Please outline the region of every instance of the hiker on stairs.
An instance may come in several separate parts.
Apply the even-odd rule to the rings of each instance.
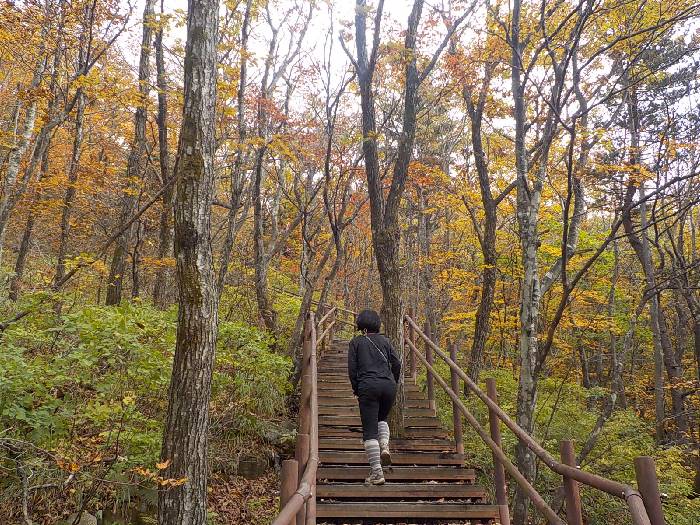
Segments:
[[[389,449],[389,440],[390,436],[387,418],[394,403],[401,367],[400,359],[387,337],[379,333],[381,326],[381,318],[375,310],[364,310],[356,317],[356,328],[362,333],[350,340],[348,355],[348,373],[354,395],[358,400],[363,432],[363,442],[371,469],[370,474],[365,483],[371,485],[380,485],[385,483],[382,466],[391,465],[391,457]]]

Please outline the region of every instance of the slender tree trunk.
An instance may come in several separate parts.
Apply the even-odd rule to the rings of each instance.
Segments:
[[[514,102],[515,140],[515,154],[517,185],[517,218],[519,230],[522,269],[523,273],[521,288],[518,343],[520,363],[520,373],[517,397],[516,422],[529,434],[533,436],[535,425],[534,413],[537,399],[537,381],[538,333],[541,295],[537,256],[538,238],[538,216],[542,184],[540,173],[542,168],[538,169],[537,178],[530,185],[528,176],[529,170],[526,143],[526,126],[525,86],[521,76],[521,56],[525,46],[520,40],[520,18],[521,2],[516,0],[513,5],[511,28],[511,44],[512,50],[511,65],[512,91]],[[521,473],[529,480],[534,480],[536,470],[535,455],[520,441],[516,447],[516,463]],[[516,525],[524,525],[528,522],[529,500],[521,489],[516,488],[513,506],[513,520]],[[540,162],[542,167],[546,163],[547,155],[543,152]]]
[[[162,23],[158,27],[154,40],[156,63],[158,98],[158,111],[157,118],[159,149],[159,163],[162,183],[168,187],[163,193],[159,229],[159,237],[158,256],[161,264],[156,273],[153,292],[153,302],[159,308],[165,308],[168,303],[168,278],[171,270],[162,262],[172,253],[173,245],[173,231],[172,227],[173,205],[175,186],[170,183],[172,175],[170,160],[167,123],[168,101],[167,91],[168,87],[165,67],[163,43],[164,30]],[[163,12],[163,0],[161,0],[161,16]]]
[[[68,168],[67,184],[63,200],[60,228],[60,234],[56,268],[54,279],[54,285],[62,280],[66,271],[65,265],[68,254],[68,247],[71,229],[71,219],[76,193],[76,187],[79,176],[80,159],[82,150],[82,144],[84,136],[84,120],[85,96],[81,93],[76,105],[75,128],[72,150]]]
[[[623,409],[627,409],[627,402],[623,377],[624,365],[624,353],[621,355],[618,351],[618,339],[614,329],[610,330],[610,345],[611,361],[610,365],[611,379],[611,390],[616,396],[618,405]],[[608,315],[612,321],[615,311],[615,299],[617,283],[619,279],[619,273],[620,269],[619,262],[619,248],[617,240],[613,240],[613,246],[614,260],[613,273],[611,281],[611,288],[608,303]]]
[[[696,379],[700,385],[700,312],[696,312],[696,314],[693,318],[693,329],[694,349],[694,353],[696,364]],[[700,454],[698,454],[695,459],[695,470],[694,483],[693,485],[695,494],[700,496]],[[700,419],[699,417],[697,423],[699,426],[698,431],[698,435],[700,435]],[[699,446],[696,442],[696,448]]]
[[[485,346],[491,328],[490,317],[493,306],[497,276],[496,230],[497,222],[497,204],[491,192],[487,161],[482,139],[482,118],[486,99],[487,87],[491,77],[491,69],[488,65],[485,72],[485,79],[477,103],[473,103],[471,93],[465,89],[463,93],[463,97],[467,105],[471,123],[471,136],[472,148],[479,182],[482,204],[484,211],[484,219],[480,237],[480,243],[483,259],[481,295],[475,321],[474,332],[467,371],[470,377],[477,383],[483,363]],[[465,386],[465,395],[469,394]],[[475,222],[475,228],[479,227]]]
[[[143,238],[143,224],[140,220],[135,223],[135,240],[131,259],[132,263],[131,267],[132,279],[132,284],[131,295],[132,299],[139,297],[141,292],[141,278],[140,271],[141,250]]]
[[[218,304],[211,244],[211,205],[215,190],[214,160],[218,25],[219,0],[190,0],[189,5],[185,57],[183,118],[175,167],[177,182],[175,209],[175,250],[179,300],[177,337],[161,457],[170,463],[162,475],[167,478],[183,480],[182,484],[159,492],[158,519],[160,525],[204,525],[207,521],[207,505],[209,405],[217,335]]]
[[[18,252],[14,269],[14,274],[11,280],[10,285],[9,298],[15,302],[19,295],[19,291],[24,275],[27,259],[30,251],[33,233],[36,220],[36,215],[34,209],[38,204],[40,199],[38,188],[31,199],[26,223],[23,235]],[[45,177],[48,171],[49,163],[49,146],[44,151],[38,183]]]
[[[137,199],[140,191],[139,187],[145,171],[145,158],[147,150],[146,133],[147,114],[146,109],[149,94],[150,70],[150,55],[152,38],[155,0],[146,0],[143,17],[143,29],[139,68],[139,102],[134,114],[134,123],[135,133],[128,160],[126,176],[126,180],[119,219],[119,225],[127,223],[135,212],[137,205]],[[117,305],[121,302],[129,248],[134,232],[134,228],[128,228],[116,241],[109,274],[106,301],[106,305]]]
[[[244,148],[247,135],[247,130],[245,122],[245,96],[247,83],[248,47],[249,32],[253,0],[246,0],[246,7],[241,32],[241,44],[239,72],[239,85],[237,95],[237,106],[238,148],[231,173],[230,204],[226,237],[222,248],[217,285],[218,293],[221,294],[224,286],[237,231],[237,225],[238,215],[243,203],[243,196],[245,185],[245,172],[244,167],[246,154]]]
[[[418,232],[418,241],[420,253],[419,262],[419,275],[421,286],[421,292],[420,296],[424,299],[426,318],[429,325],[433,340],[439,343],[440,339],[440,333],[438,325],[439,312],[435,296],[433,268],[429,260],[431,252],[433,225],[431,218],[432,214],[427,213],[428,201],[423,188],[418,187],[419,205]]]
[[[0,265],[2,261],[4,243],[10,215],[14,207],[16,197],[15,185],[17,181],[20,169],[21,161],[29,146],[34,130],[38,106],[38,101],[34,95],[25,112],[24,122],[20,134],[8,156],[7,167],[0,192]],[[33,92],[39,86],[46,66],[46,59],[42,56],[36,63],[30,88]],[[45,29],[41,35],[46,36]]]
[[[258,151],[257,155],[252,192],[254,220],[254,261],[256,298],[259,312],[266,327],[273,334],[277,334],[277,316],[270,298],[268,284],[268,275],[270,259],[265,248],[263,225],[263,205],[262,198],[263,164],[266,153],[266,147],[261,147]]]
[[[641,265],[645,278],[646,289],[645,293],[649,295],[651,328],[654,336],[655,362],[656,436],[658,444],[664,440],[664,422],[665,418],[663,376],[664,366],[671,386],[672,411],[678,436],[688,430],[688,423],[682,393],[674,384],[682,380],[682,368],[676,357],[668,332],[668,327],[661,300],[661,295],[658,289],[647,234],[646,202],[642,202],[640,206],[641,234],[636,233],[632,219],[631,208],[632,200],[638,189],[642,199],[644,194],[643,184],[638,188],[637,183],[631,177],[626,190],[623,214],[623,225],[628,239]],[[630,165],[636,170],[639,162],[640,135],[639,112],[636,90],[632,87],[627,95],[628,123],[631,140],[629,160]]]

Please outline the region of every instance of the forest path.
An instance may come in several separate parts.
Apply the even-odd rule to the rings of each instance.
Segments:
[[[434,409],[430,408],[427,396],[409,376],[405,378],[405,390],[407,402],[407,436],[403,439],[392,439],[391,444],[393,465],[384,469],[387,482],[384,486],[365,486],[363,482],[368,473],[368,466],[362,443],[359,411],[347,374],[347,342],[335,341],[318,361],[319,453],[320,465],[317,472],[317,523],[391,523],[410,524],[469,523],[473,525],[495,523],[499,517],[498,506],[487,504],[487,492],[475,483],[475,470],[466,467],[464,455],[455,453],[454,445],[441,425]]]

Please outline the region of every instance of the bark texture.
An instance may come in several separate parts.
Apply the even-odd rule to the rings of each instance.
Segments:
[[[209,404],[217,334],[218,304],[211,246],[211,206],[215,189],[214,157],[215,147],[215,103],[216,99],[218,20],[219,0],[189,0],[185,63],[184,106],[175,170],[177,183],[175,207],[175,250],[179,300],[177,338],[161,458],[171,462],[164,472],[164,477],[185,480],[183,484],[159,493],[158,518],[160,525],[204,525],[207,521],[207,471]]]
[[[119,224],[125,224],[136,212],[140,190],[140,181],[143,177],[145,169],[147,148],[146,135],[146,127],[147,121],[146,106],[149,93],[150,60],[151,44],[153,37],[153,21],[155,0],[146,0],[143,17],[143,28],[139,67],[139,91],[140,99],[134,115],[134,126],[135,132],[127,164],[126,181],[119,219]],[[117,305],[121,302],[124,280],[127,268],[127,259],[130,245],[134,232],[135,227],[126,229],[122,235],[116,241],[107,284],[106,305]]]
[[[173,229],[172,225],[173,203],[175,188],[171,181],[173,175],[170,163],[170,156],[168,142],[167,113],[168,109],[167,82],[165,67],[163,43],[164,30],[161,23],[156,33],[154,43],[156,59],[156,66],[158,97],[158,113],[157,117],[159,152],[159,164],[162,184],[167,188],[163,191],[159,230],[159,238],[158,257],[160,261],[164,261],[173,251]],[[153,300],[155,305],[160,308],[165,308],[168,303],[168,292],[167,285],[170,272],[169,268],[163,264],[156,272],[153,293]],[[163,11],[163,0],[161,0],[161,14]]]

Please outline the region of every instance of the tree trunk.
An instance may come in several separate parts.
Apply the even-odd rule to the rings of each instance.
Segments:
[[[423,0],[415,0],[408,21],[404,44],[407,57],[402,130],[392,174],[390,189],[385,200],[379,165],[374,100],[372,89],[378,42],[374,42],[372,51],[368,57],[366,31],[367,8],[365,0],[357,0],[355,21],[357,58],[356,66],[360,88],[362,117],[363,149],[370,201],[372,240],[382,291],[383,303],[381,311],[386,334],[403,360],[403,312],[400,259],[399,206],[403,195],[414,143],[416,123],[416,110],[420,80],[417,69],[415,47],[418,26],[422,12]],[[404,432],[405,401],[402,381],[399,382],[396,404],[389,421],[394,436],[401,437]],[[375,18],[375,31],[378,32],[382,13],[380,9]]]
[[[161,458],[170,463],[163,473],[164,478],[183,480],[181,485],[159,491],[158,520],[161,525],[204,525],[207,521],[207,505],[209,406],[218,325],[218,295],[216,290],[211,243],[211,205],[215,190],[214,162],[218,24],[219,0],[190,0],[189,5],[185,57],[183,118],[175,167],[177,182],[175,209],[175,251],[179,301],[177,338]]]
[[[164,29],[161,21],[155,36],[154,44],[155,48],[158,96],[158,113],[157,118],[159,149],[159,162],[162,184],[167,186],[163,193],[159,229],[159,236],[158,257],[162,264],[157,270],[154,283],[153,296],[154,305],[162,309],[168,306],[168,278],[171,271],[163,261],[171,255],[173,247],[173,233],[172,226],[173,202],[175,187],[171,183],[172,173],[170,163],[167,122],[168,101],[167,92],[168,87],[165,67],[163,43]],[[163,12],[163,0],[161,0],[161,16]]]
[[[150,72],[150,56],[153,27],[154,10],[155,0],[146,0],[143,17],[143,28],[139,67],[139,100],[134,117],[134,123],[135,133],[128,160],[126,176],[126,180],[119,219],[119,226],[127,223],[136,211],[139,188],[146,167],[145,158],[147,152],[146,131],[147,118],[146,109],[149,94]],[[129,248],[135,229],[131,227],[125,230],[116,241],[109,274],[106,299],[106,305],[117,305],[121,302]]]
[[[696,314],[693,319],[693,328],[694,350],[696,365],[696,379],[700,385],[700,311],[697,316]],[[694,483],[693,485],[695,494],[700,496],[700,454],[698,454],[695,459],[695,470]],[[697,424],[700,425],[700,418]],[[700,428],[697,429],[700,435]],[[698,446],[696,443],[696,449]]]
[[[26,110],[22,130],[8,156],[7,167],[0,192],[0,265],[2,260],[5,237],[10,215],[15,203],[15,186],[19,173],[22,158],[27,150],[33,133],[37,114],[38,101],[34,95]],[[32,81],[29,87],[33,92],[39,86],[46,66],[46,59],[42,57],[36,62]],[[45,30],[41,36],[46,36]]]
[[[618,405],[623,409],[627,409],[627,402],[623,377],[624,365],[624,352],[622,356],[618,350],[618,339],[613,328],[610,332],[610,343],[611,361],[610,365],[611,387],[612,392],[616,395]],[[616,288],[619,277],[619,248],[617,240],[613,241],[614,264],[608,306],[608,315],[612,321],[615,311],[615,300]]]
[[[84,135],[84,120],[85,96],[81,93],[76,105],[77,106],[75,120],[75,131],[71,155],[68,167],[67,184],[63,200],[60,228],[60,235],[55,274],[54,279],[54,286],[62,280],[66,271],[65,265],[68,254],[68,245],[70,237],[71,223],[71,219],[76,193],[76,186],[79,176],[79,172],[80,160]]]
[[[254,261],[256,298],[259,312],[266,328],[273,334],[277,334],[277,316],[270,298],[267,280],[270,260],[265,247],[263,225],[263,205],[262,198],[263,164],[266,151],[266,147],[261,147],[258,151],[256,161],[252,193],[254,218]]]
[[[246,0],[246,5],[241,33],[239,76],[239,85],[237,95],[237,106],[238,148],[231,173],[230,204],[226,237],[222,248],[217,285],[219,295],[222,293],[226,278],[237,231],[238,214],[243,202],[243,194],[245,185],[244,168],[246,154],[244,149],[247,133],[245,122],[245,99],[247,76],[248,40],[252,6],[253,0]]]
[[[16,301],[19,295],[20,286],[23,278],[27,260],[30,250],[32,237],[36,220],[36,215],[34,209],[38,203],[40,198],[38,191],[36,189],[30,204],[25,228],[18,252],[15,264],[14,273],[10,283],[9,297],[12,301]],[[49,148],[47,145],[43,155],[39,178],[39,183],[45,177],[48,171],[49,163]],[[46,139],[50,142],[51,138]]]
[[[483,259],[481,295],[475,321],[474,332],[467,371],[471,379],[477,383],[483,365],[485,345],[490,331],[490,317],[493,306],[497,276],[496,230],[497,222],[497,204],[491,192],[487,161],[482,139],[482,120],[484,107],[486,99],[486,91],[491,75],[491,69],[488,65],[485,72],[485,79],[476,104],[472,102],[472,95],[466,88],[463,93],[463,97],[467,105],[471,123],[471,137],[472,147],[479,183],[482,203],[484,211],[484,219],[479,240]],[[465,395],[469,394],[465,386]],[[480,228],[475,222],[475,228]]]
[[[429,261],[431,250],[431,246],[433,227],[431,219],[432,214],[427,213],[428,201],[424,191],[422,187],[418,187],[419,208],[418,225],[419,263],[420,295],[424,299],[425,312],[425,316],[428,323],[433,340],[439,343],[440,339],[440,333],[438,325],[439,314],[436,302],[434,286],[434,278],[432,265]]]
[[[516,0],[513,5],[511,32],[512,55],[511,60],[512,93],[514,102],[515,140],[515,157],[517,184],[517,216],[521,253],[521,262],[523,274],[521,288],[518,343],[520,363],[520,373],[517,397],[516,422],[531,436],[534,432],[535,422],[534,415],[537,398],[537,372],[539,312],[541,299],[537,257],[538,237],[538,216],[542,184],[540,167],[536,180],[529,184],[527,151],[525,139],[526,127],[525,85],[522,80],[520,59],[525,46],[520,40],[520,18],[521,2]],[[530,481],[534,479],[536,468],[534,455],[521,441],[516,448],[516,463],[521,473]],[[515,525],[524,525],[528,522],[529,500],[526,494],[518,487],[515,492],[513,507],[513,521]],[[547,153],[543,152],[540,162],[543,167],[546,163]]]
[[[631,206],[634,195],[639,189],[640,199],[644,197],[643,183],[639,188],[632,173],[628,182],[623,211],[623,224],[626,235],[642,267],[646,286],[645,294],[649,294],[651,327],[654,338],[656,418],[656,438],[658,444],[664,440],[664,399],[663,372],[664,366],[671,386],[672,409],[677,432],[680,437],[689,428],[682,393],[674,384],[682,380],[682,368],[676,357],[668,332],[668,327],[657,284],[647,234],[646,202],[642,202],[640,206],[641,234],[636,233],[631,214]],[[631,88],[627,96],[628,118],[628,126],[631,138],[629,163],[636,172],[639,161],[640,133],[639,110],[635,89]]]

